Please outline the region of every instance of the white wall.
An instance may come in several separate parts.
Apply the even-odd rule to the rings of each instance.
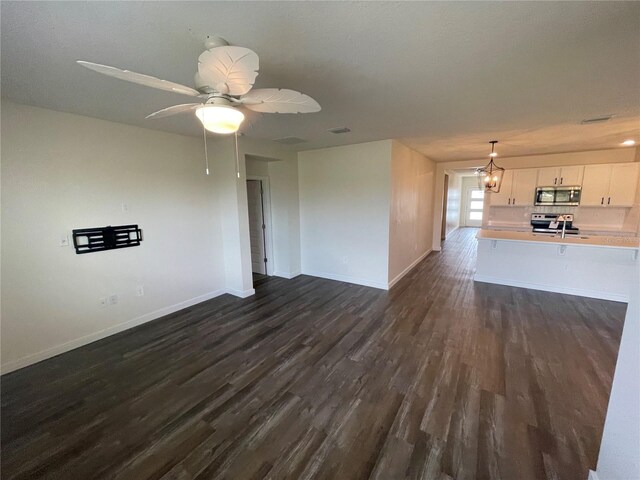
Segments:
[[[269,175],[268,168],[270,161],[278,161],[278,159],[268,159],[260,157],[256,157],[251,155],[245,155],[246,169],[246,175],[262,176],[266,176],[265,177]]]
[[[274,274],[287,278],[293,278],[301,273],[300,218],[300,208],[298,184],[298,163],[297,154],[293,153],[286,157],[282,154],[283,161],[269,163],[269,175],[271,191],[272,217],[272,232],[274,244]]]
[[[271,233],[273,244],[273,263],[271,267],[273,274],[287,278],[292,278],[300,274],[300,244],[299,223],[298,168],[297,153],[284,150],[278,151],[274,148],[270,153],[278,158],[246,155],[246,167],[248,175],[264,176],[269,178],[271,210]],[[264,146],[259,149],[264,152]]]
[[[415,151],[396,141],[392,141],[390,217],[389,226],[389,282],[391,286],[397,281],[431,251],[432,245],[433,187],[435,166],[434,162]]]
[[[219,205],[212,178],[203,175],[202,141],[79,116],[2,102],[2,369],[33,355],[38,356],[51,349],[56,353],[61,346],[113,329],[156,311],[218,295],[225,287]],[[72,228],[138,223],[145,233],[141,247],[76,256],[73,247],[59,247],[60,236],[71,235]],[[99,305],[99,299],[112,294],[119,295],[119,303],[105,308]],[[136,285],[144,285],[145,296],[135,297]],[[123,212],[122,202],[128,204],[129,212]]]
[[[460,218],[462,207],[461,201],[462,197],[462,177],[458,174],[452,171],[448,171],[449,178],[448,185],[446,221],[446,235],[448,235],[460,226]]]
[[[299,153],[300,228],[301,261],[302,273],[382,288],[388,288],[389,222],[391,155],[391,140],[308,151]]]
[[[640,374],[640,310],[640,272],[637,272],[636,280],[631,286],[631,295],[627,310],[607,413],[596,471],[598,480],[625,480],[640,479]]]
[[[236,175],[233,137],[209,137],[210,176],[205,176],[202,138],[181,136],[2,101],[2,305],[2,369],[3,373],[68,350],[227,291],[242,296],[252,293],[246,190],[243,160],[240,180]],[[282,176],[283,189],[282,224],[287,243],[280,258],[283,263],[299,269],[298,223],[289,219],[298,215],[296,155],[276,145],[241,137],[240,142],[241,160],[245,153],[284,158],[288,166]],[[136,223],[145,231],[142,246],[76,256],[73,247],[59,247],[61,236],[70,235],[73,228]],[[117,293],[119,304],[101,308],[98,299]],[[135,296],[137,285],[144,285],[144,296]]]

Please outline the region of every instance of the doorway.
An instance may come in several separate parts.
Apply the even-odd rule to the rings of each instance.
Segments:
[[[464,225],[468,227],[481,227],[482,223],[485,192],[477,187],[467,187],[465,192],[464,213]]]
[[[268,236],[268,228],[270,225],[268,211],[269,204],[268,199],[268,179],[254,177],[246,179],[247,191],[250,246],[252,271],[254,274],[254,278],[271,274],[269,263],[268,246],[269,241]]]
[[[444,241],[446,238],[447,216],[448,191],[449,185],[449,175],[445,173],[444,178],[443,206],[441,228],[441,241]]]

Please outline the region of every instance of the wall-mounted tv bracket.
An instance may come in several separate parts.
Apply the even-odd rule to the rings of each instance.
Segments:
[[[128,247],[139,246],[142,239],[142,232],[137,225],[125,225],[121,226],[111,226],[80,229],[73,230],[73,242],[77,254],[81,254]]]

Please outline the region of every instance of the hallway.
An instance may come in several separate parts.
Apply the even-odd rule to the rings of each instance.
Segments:
[[[595,467],[626,305],[612,302],[473,282],[477,230],[462,228],[449,235],[441,251],[428,256],[389,292],[305,275],[291,280],[271,277],[256,284],[256,295],[245,300],[225,295],[2,377],[2,479],[209,479],[421,479],[586,480],[588,469]]]

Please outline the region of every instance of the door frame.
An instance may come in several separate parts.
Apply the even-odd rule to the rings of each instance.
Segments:
[[[266,275],[272,277],[275,270],[275,263],[273,257],[272,226],[270,191],[269,176],[247,175],[246,176],[245,182],[249,180],[256,180],[262,182],[264,219],[263,220],[265,225],[264,235],[265,245],[265,253],[267,260],[265,267]]]
[[[463,225],[466,227],[480,228],[483,226],[485,218],[485,205],[483,199],[483,209],[482,211],[483,217],[478,226],[474,225],[468,225],[469,204],[471,200],[471,190],[483,190],[476,185],[474,186],[466,186],[464,194],[464,202],[462,202],[462,209],[461,209],[463,216],[461,223]]]
[[[446,239],[447,221],[448,199],[448,193],[449,181],[450,179],[449,174],[445,173],[444,176],[444,184],[442,208],[442,215],[440,228],[441,234],[440,243]]]

